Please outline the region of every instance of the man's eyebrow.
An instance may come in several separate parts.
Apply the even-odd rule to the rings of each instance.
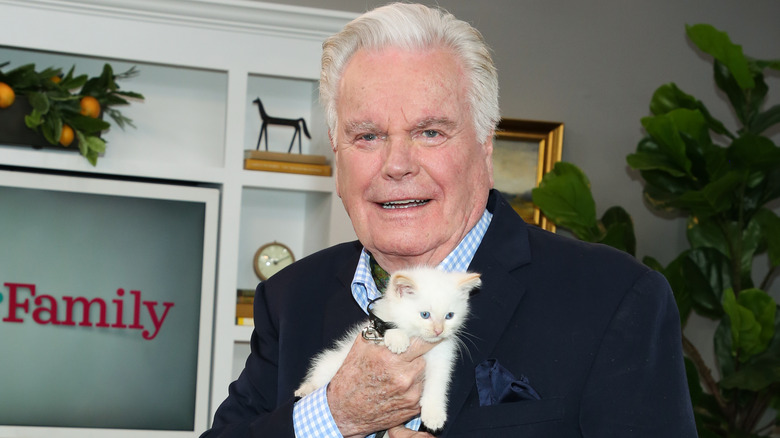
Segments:
[[[377,127],[375,123],[368,121],[349,121],[344,124],[344,131],[348,134],[352,134],[362,132],[377,132]]]
[[[424,129],[432,127],[442,127],[447,129],[451,129],[455,127],[456,123],[452,120],[448,118],[440,117],[429,117],[419,121],[415,126],[419,129]]]

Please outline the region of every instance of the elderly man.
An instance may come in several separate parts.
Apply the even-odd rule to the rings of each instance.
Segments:
[[[360,241],[332,247],[301,260],[257,287],[252,352],[239,379],[231,385],[229,397],[217,411],[213,426],[203,437],[363,437],[385,432],[392,437],[425,437],[418,418],[424,355],[432,345],[417,341],[401,355],[358,337],[343,365],[328,385],[298,400],[293,393],[305,374],[310,358],[366,317],[367,302],[380,295],[374,280],[382,274],[417,265],[482,273],[483,287],[471,299],[472,315],[466,327],[468,351],[457,360],[449,395],[448,418],[440,437],[696,437],[682,360],[679,319],[671,292],[663,277],[615,250],[581,243],[526,225],[492,188],[492,139],[499,116],[497,75],[487,47],[476,30],[446,12],[418,5],[392,4],[362,15],[324,43],[320,96],[325,108],[335,158],[337,189]]]

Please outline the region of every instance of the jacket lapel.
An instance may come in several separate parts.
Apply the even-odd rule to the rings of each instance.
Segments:
[[[464,341],[469,348],[469,352],[462,355],[457,364],[453,373],[449,399],[448,418],[455,418],[473,389],[475,382],[475,366],[489,358],[516,311],[526,289],[512,272],[531,261],[526,225],[497,192],[492,190],[488,208],[494,215],[489,228],[469,268],[470,271],[482,273],[483,288],[471,298],[471,316],[466,325],[466,334]]]
[[[333,340],[341,338],[353,325],[367,317],[365,312],[358,306],[351,292],[351,284],[356,268],[362,247],[356,243],[356,252],[348,263],[343,263],[336,273],[336,280],[338,287],[331,292],[324,305],[322,331],[323,345],[327,346],[332,344]]]

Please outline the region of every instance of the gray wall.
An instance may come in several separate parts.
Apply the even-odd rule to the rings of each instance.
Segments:
[[[479,28],[493,49],[500,76],[502,113],[503,117],[556,121],[565,123],[563,158],[581,167],[590,178],[599,214],[613,205],[621,205],[633,216],[638,240],[638,256],[651,255],[666,265],[687,246],[684,220],[664,218],[648,209],[642,201],[642,180],[626,166],[625,157],[634,151],[643,134],[639,119],[649,114],[648,105],[653,92],[661,84],[674,82],[683,90],[701,99],[713,114],[733,129],[735,125],[725,99],[713,84],[710,59],[698,53],[686,39],[684,24],[707,23],[729,33],[733,42],[742,45],[746,54],[763,59],[780,59],[780,0],[613,0],[591,1],[559,0],[423,0],[424,4],[440,6]],[[355,12],[361,12],[386,3],[374,0],[273,0],[278,3]],[[686,334],[699,346],[705,358],[711,360],[712,322],[693,316],[686,328]],[[766,107],[780,103],[780,75],[774,72],[767,79],[770,90]],[[754,275],[764,277],[769,267],[764,258],[756,264]],[[776,128],[770,133],[776,144],[780,142],[780,129]],[[771,292],[780,297],[780,280],[776,280]]]
[[[438,4],[481,30],[494,52],[500,75],[502,113],[504,117],[557,121],[565,123],[563,159],[579,165],[590,178],[599,213],[614,205],[622,205],[633,216],[638,238],[638,256],[652,255],[666,265],[686,246],[684,221],[660,217],[649,210],[642,201],[642,182],[638,175],[626,167],[625,156],[634,151],[643,134],[639,119],[649,114],[648,104],[654,90],[663,83],[674,82],[685,91],[703,100],[713,114],[732,128],[734,123],[725,100],[713,85],[710,59],[698,53],[686,39],[684,24],[708,23],[729,33],[734,42],[743,46],[746,54],[761,58],[780,58],[780,0],[730,0],[662,1],[612,0],[596,1],[536,0],[440,0],[422,2],[431,5]],[[278,3],[360,12],[385,3],[373,0],[277,0]],[[780,103],[780,75],[774,74],[768,80],[770,88],[769,105]],[[780,144],[780,130],[774,129],[773,139]]]

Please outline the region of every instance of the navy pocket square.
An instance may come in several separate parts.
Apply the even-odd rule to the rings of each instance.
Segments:
[[[488,359],[478,365],[475,370],[476,382],[479,398],[480,406],[490,406],[502,403],[509,403],[524,400],[541,400],[540,396],[531,386],[527,377],[523,375],[517,378],[499,363],[497,359]]]

